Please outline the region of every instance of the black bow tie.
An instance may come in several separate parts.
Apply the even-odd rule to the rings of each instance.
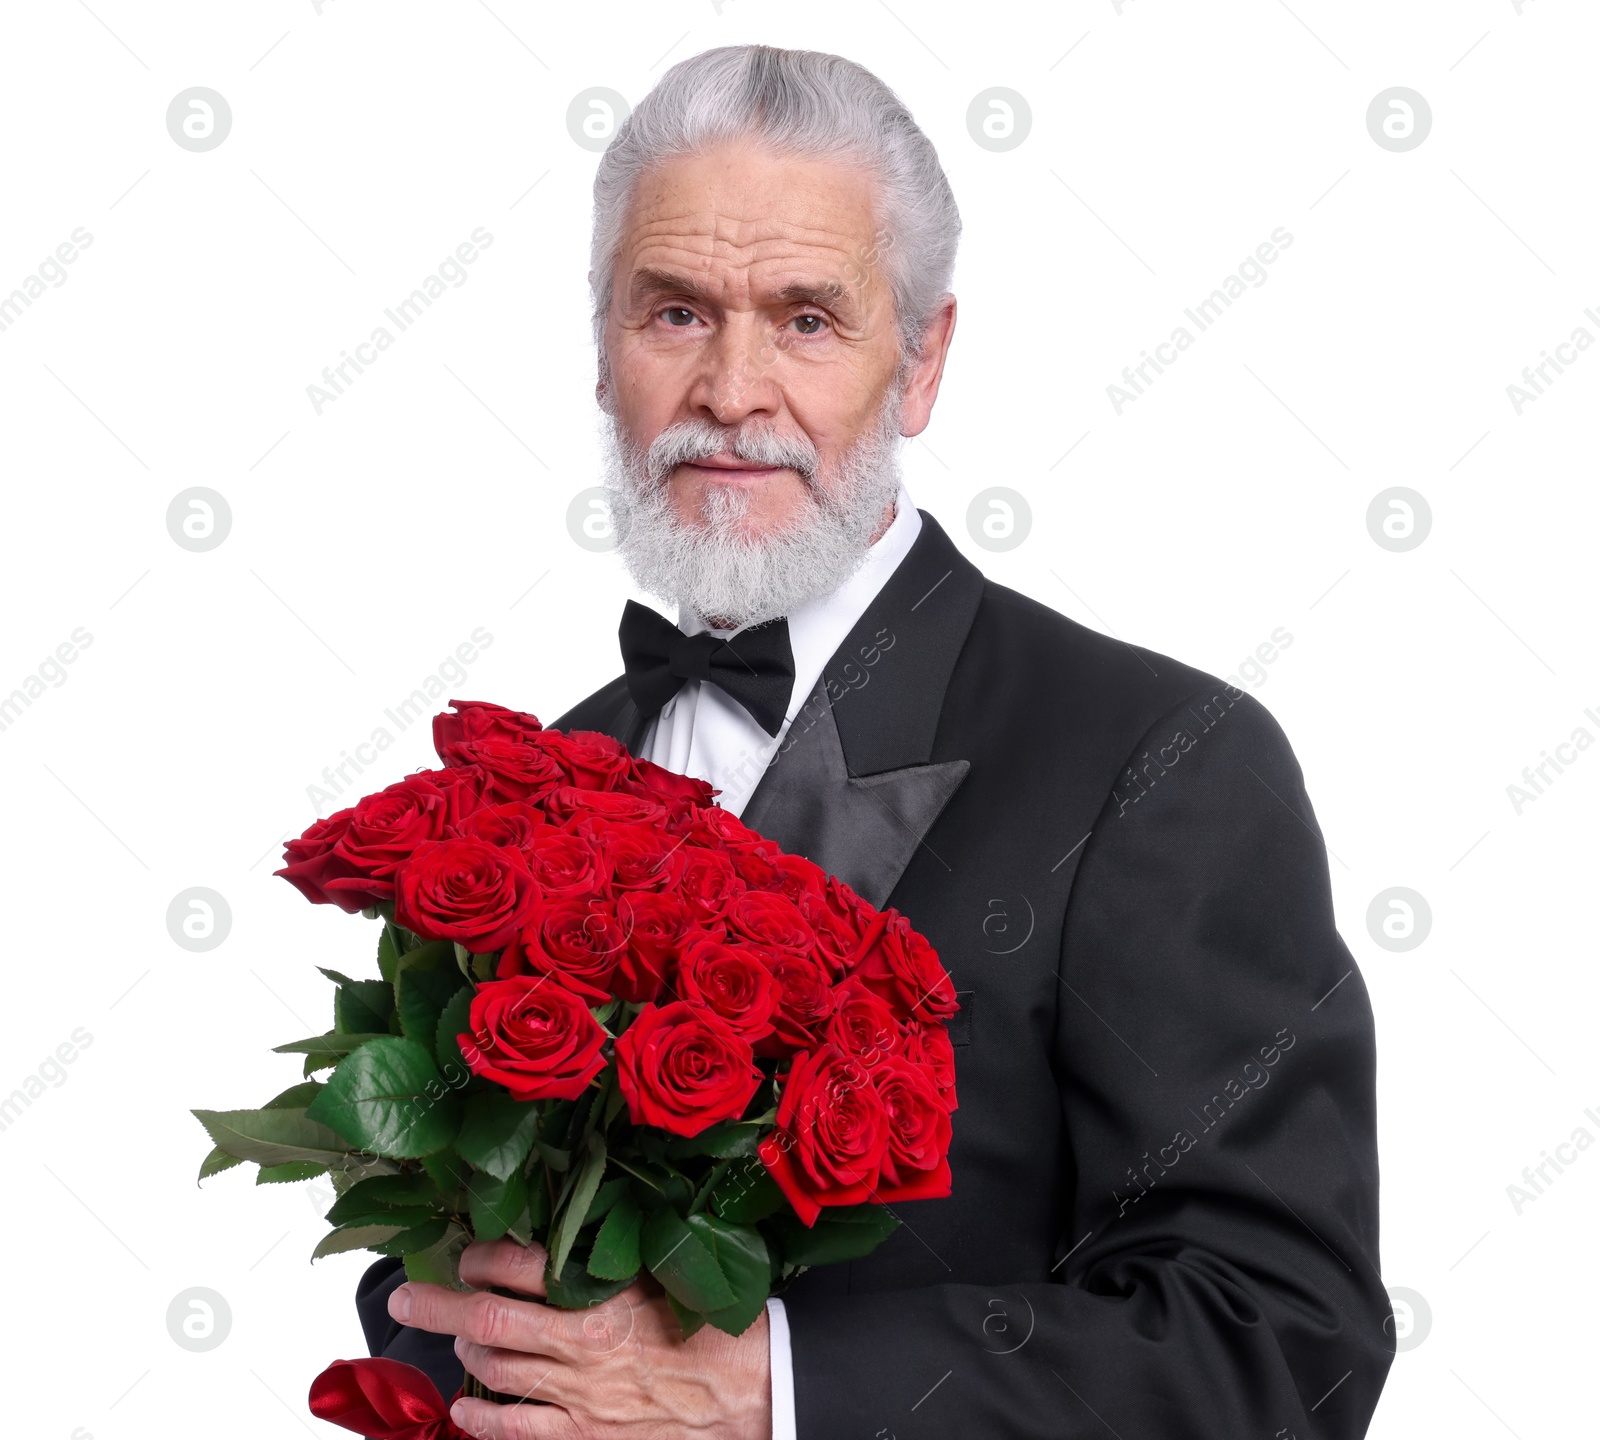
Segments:
[[[787,712],[794,681],[794,662],[786,619],[780,618],[722,640],[707,632],[687,636],[654,610],[630,600],[626,604],[618,632],[629,694],[643,715],[655,715],[691,679],[712,682],[747,710],[769,735],[777,736]]]

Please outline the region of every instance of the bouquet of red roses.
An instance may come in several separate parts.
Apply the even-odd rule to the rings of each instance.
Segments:
[[[637,759],[604,734],[547,730],[534,717],[485,703],[456,701],[432,723],[442,769],[417,772],[316,824],[287,846],[282,874],[310,900],[379,920],[376,979],[323,970],[335,986],[332,1029],[276,1048],[304,1056],[304,1079],[258,1110],[194,1111],[215,1142],[201,1179],[246,1160],[259,1164],[258,1184],[328,1174],[338,1195],[314,1257],[360,1248],[403,1257],[410,1278],[455,1284],[458,1252],[472,1239],[540,1240],[548,1250],[548,1301],[574,1309],[602,1301],[649,1273],[662,1285],[687,1335],[706,1322],[737,1335],[757,1318],[769,1294],[806,1267],[865,1256],[897,1226],[885,1202],[947,1196],[955,1063],[944,1023],[957,1007],[952,985],[930,945],[893,909],[880,911],[809,861],[786,853],[716,806],[710,786]]]

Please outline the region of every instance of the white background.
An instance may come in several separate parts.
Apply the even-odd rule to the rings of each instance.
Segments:
[[[7,8],[0,295],[83,226],[93,242],[0,336],[4,493],[0,696],[82,626],[93,642],[0,736],[7,930],[1,1096],[83,1026],[94,1040],[0,1136],[12,1377],[5,1432],[44,1439],[336,1433],[302,1416],[308,1379],[333,1357],[363,1353],[350,1298],[365,1255],[305,1263],[323,1228],[311,1186],[251,1187],[246,1168],[194,1188],[206,1140],[187,1108],[254,1106],[298,1077],[268,1046],[326,1028],[329,989],[314,964],[366,967],[370,932],[271,879],[279,842],[319,814],[307,790],[479,626],[494,638],[450,692],[555,715],[617,671],[614,625],[628,587],[615,559],[573,543],[567,506],[599,478],[585,279],[592,154],[568,135],[568,103],[594,85],[637,100],[675,58],[746,40],[845,52],[894,85],[938,146],[964,215],[958,332],[934,425],[905,454],[911,491],[989,574],[1080,620],[1227,676],[1280,626],[1294,637],[1252,686],[1295,743],[1329,844],[1338,915],[1378,1017],[1384,1279],[1425,1299],[1378,1408],[1373,1435],[1538,1436],[1591,1431],[1599,1153],[1589,1148],[1518,1215],[1506,1188],[1580,1126],[1600,1140],[1593,893],[1596,748],[1516,812],[1506,788],[1600,709],[1593,627],[1597,354],[1585,354],[1519,416],[1505,389],[1600,306],[1594,190],[1596,13],[1576,0],[1431,2],[1093,0],[1047,5],[676,0],[594,6],[286,0],[238,6],[100,0]],[[494,242],[421,320],[319,416],[305,389],[480,225]],[[1120,416],[1105,389],[1279,226],[1294,236],[1267,274]],[[197,1355],[168,1338],[168,1302],[192,1285],[222,1293],[233,1313],[227,1342]],[[221,947],[191,954],[168,938],[168,902],[193,885],[225,895],[233,925]],[[1021,546],[991,554],[968,537],[968,504],[993,484],[1025,495],[1034,525]],[[195,154],[168,136],[168,102],[197,84],[226,96],[233,127],[220,147]],[[1368,935],[1368,902],[1393,885],[1423,894],[1434,917],[1424,944],[1396,954]],[[1368,102],[1397,84],[1422,93],[1434,117],[1424,144],[1396,154],[1368,134]],[[233,517],[225,543],[194,554],[168,536],[167,505],[192,485],[222,493]],[[1392,485],[1424,494],[1433,516],[1425,543],[1397,554],[1370,538],[1368,503]],[[1032,131],[1004,154],[974,143],[967,105],[993,85],[1026,97]],[[430,759],[421,725],[397,736],[364,792]]]

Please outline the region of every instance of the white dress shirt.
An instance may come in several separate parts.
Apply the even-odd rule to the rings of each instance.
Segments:
[[[834,592],[797,608],[787,618],[795,666],[794,686],[782,728],[770,737],[745,709],[713,683],[690,680],[669,700],[646,731],[640,754],[669,769],[703,779],[719,789],[718,805],[739,816],[794,720],[810,696],[825,666],[913,545],[923,522],[903,484],[896,498],[896,514],[889,527],[869,549],[861,567]],[[771,1297],[768,1304],[773,1440],[797,1440],[789,1329],[782,1300]],[[708,629],[702,618],[687,612],[680,614],[678,626],[687,635]],[[738,631],[712,630],[724,639]]]

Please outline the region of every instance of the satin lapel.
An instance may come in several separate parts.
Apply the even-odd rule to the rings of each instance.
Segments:
[[[602,733],[622,743],[632,755],[637,756],[648,728],[648,717],[642,715],[627,692],[623,681],[618,680],[553,722],[553,728],[564,730],[590,730]]]
[[[800,854],[845,881],[873,905],[883,907],[929,829],[967,775],[969,764],[965,759],[915,765],[862,777],[849,772],[824,680],[799,715],[742,814],[743,821],[790,852]]]
[[[617,720],[617,730],[615,736],[631,753],[637,757],[649,724],[649,717],[640,713],[636,705],[629,699],[622,708]]]
[[[983,594],[983,576],[958,551],[931,515],[924,511],[922,530],[910,551],[825,668],[821,681],[795,719],[741,817],[755,829],[848,882],[872,904],[883,907],[928,832],[969,771],[969,761],[947,754],[935,760],[935,743],[945,690]]]

